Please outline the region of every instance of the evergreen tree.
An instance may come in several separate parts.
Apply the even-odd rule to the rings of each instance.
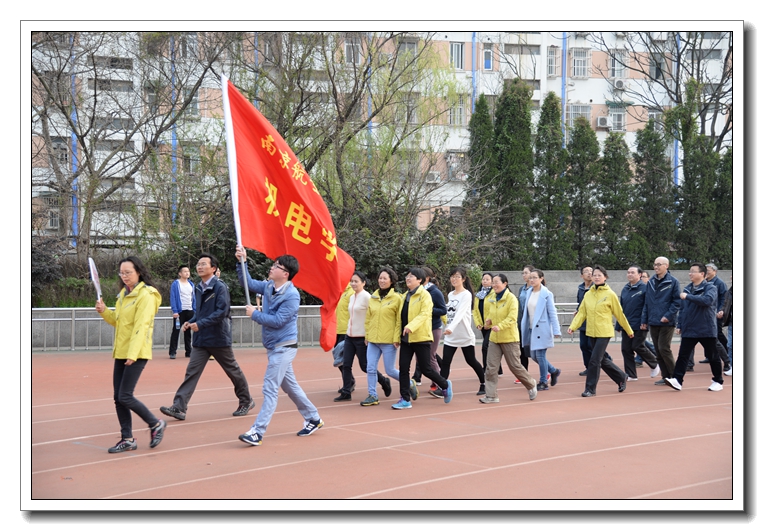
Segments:
[[[481,94],[476,101],[475,108],[468,125],[468,130],[470,138],[470,145],[468,150],[469,164],[469,183],[475,190],[481,190],[490,181],[491,165],[491,156],[493,149],[493,125],[485,96]]]
[[[634,221],[634,238],[647,242],[642,255],[637,255],[636,262],[644,268],[658,256],[675,257],[672,247],[676,234],[676,190],[672,180],[671,163],[666,154],[667,140],[657,128],[654,121],[650,120],[645,127],[636,133],[636,150],[633,156],[635,165],[635,177],[634,210],[637,215]]]
[[[721,268],[731,269],[733,262],[732,252],[733,248],[732,238],[733,232],[733,209],[732,198],[733,180],[732,147],[722,155],[717,174],[717,179],[712,198],[713,204],[716,210],[714,218],[714,232],[709,259]]]
[[[518,78],[514,78],[505,88],[497,103],[494,139],[494,165],[496,173],[495,186],[493,191],[495,204],[499,212],[499,228],[509,240],[509,244],[496,249],[499,262],[497,266],[507,269],[518,269],[531,260],[533,246],[532,235],[530,231],[530,207],[532,200],[530,189],[533,181],[533,159],[531,117],[531,106],[532,88]]]
[[[597,234],[600,228],[599,209],[595,192],[600,170],[599,163],[599,155],[600,147],[595,133],[587,119],[579,116],[575,121],[568,147],[568,156],[569,164],[567,174],[569,180],[568,191],[568,197],[571,213],[571,228],[573,232],[573,249],[578,266],[592,262]]]
[[[598,197],[601,208],[601,219],[602,223],[597,252],[596,262],[608,268],[625,269],[640,257],[641,246],[647,242],[636,241],[632,238],[634,231],[633,223],[636,213],[633,208],[634,185],[632,171],[630,165],[630,152],[622,133],[610,132],[605,141],[601,163],[601,170],[598,189]]]
[[[561,126],[561,103],[559,97],[553,92],[549,92],[542,105],[535,143],[535,180],[533,209],[534,255],[532,262],[541,268],[557,270],[572,269],[576,268],[576,259],[572,247],[573,234],[569,224],[570,208],[566,199],[566,186],[569,180],[565,174],[567,152],[563,146],[563,136]]]

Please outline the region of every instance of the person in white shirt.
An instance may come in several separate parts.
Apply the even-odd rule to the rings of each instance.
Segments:
[[[461,348],[466,362],[474,371],[478,378],[480,385],[477,395],[485,395],[485,380],[483,368],[476,358],[475,353],[475,344],[476,340],[471,323],[471,314],[474,292],[465,268],[461,267],[454,267],[450,273],[450,282],[454,289],[448,294],[447,311],[447,322],[443,335],[444,340],[443,357],[440,373],[443,378],[448,379],[452,361],[457,349]],[[442,391],[438,389],[437,393],[442,397]]]
[[[346,336],[344,342],[344,353],[342,370],[343,374],[343,385],[338,396],[334,398],[335,402],[347,401],[351,400],[351,393],[355,380],[352,374],[353,359],[357,356],[362,372],[367,373],[367,345],[365,341],[365,326],[366,314],[371,296],[365,289],[368,279],[361,271],[355,271],[351,278],[350,283],[353,292],[348,301],[348,308],[349,316]],[[377,380],[385,392],[387,397],[391,391],[391,385],[388,378],[378,374]]]

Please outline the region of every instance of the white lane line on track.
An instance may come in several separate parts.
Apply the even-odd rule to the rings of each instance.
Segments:
[[[626,499],[641,499],[664,494],[671,492],[675,492],[681,490],[720,482],[725,481],[733,481],[731,476],[721,478],[689,484],[669,489],[648,493],[643,494],[638,496],[634,496]]]
[[[594,454],[606,451],[613,451],[686,440],[733,433],[729,431],[718,432],[644,442],[607,448],[600,447],[592,450],[545,458],[467,472],[413,483],[354,496],[346,499],[359,499],[395,491],[402,489],[416,487],[442,481],[450,481],[462,477],[535,464],[568,458]],[[183,485],[235,476],[243,474],[254,473],[284,466],[300,465],[332,458],[339,458],[351,455],[377,451],[383,449],[398,450],[409,443],[395,446],[365,450],[315,458],[283,464],[261,467],[201,478],[112,495],[100,499],[112,499],[144,493],[161,489],[177,487]],[[465,437],[461,435],[452,437],[437,439],[426,443]],[[434,458],[438,456],[427,456]]]

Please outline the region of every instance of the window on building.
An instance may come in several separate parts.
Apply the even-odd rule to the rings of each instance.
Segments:
[[[663,116],[663,111],[659,109],[648,109],[648,120],[654,120],[654,126],[656,131],[664,131]]]
[[[704,60],[722,60],[722,50],[718,49],[699,49],[700,58]]]
[[[483,56],[484,70],[493,70],[493,43],[487,43],[483,45]]]
[[[132,129],[135,125],[135,124],[131,118],[111,117],[95,117],[94,124],[97,129],[107,129],[117,131],[123,131]]]
[[[199,146],[184,146],[182,152],[182,170],[188,175],[197,175],[199,171],[201,163]]]
[[[46,94],[46,99],[51,99],[56,103],[60,105],[68,105],[71,97],[71,81],[70,77],[62,72],[45,71],[42,76],[48,88]]]
[[[561,75],[561,69],[560,67],[561,61],[560,57],[561,53],[561,48],[554,46],[550,46],[547,51],[547,77],[557,77]]]
[[[572,77],[577,78],[587,78],[590,76],[591,62],[591,50],[584,48],[573,48],[571,52],[572,64]]]
[[[107,92],[120,92],[125,93],[133,91],[133,82],[129,81],[109,79],[88,79],[88,89],[92,91]]]
[[[51,154],[62,169],[68,169],[69,165],[69,143],[67,139],[62,137],[51,137]]]
[[[504,44],[504,50],[505,54],[510,55],[534,55],[536,56],[540,55],[540,45],[516,44]]]
[[[47,222],[45,228],[53,230],[59,229],[61,224],[61,217],[60,208],[62,205],[62,201],[60,196],[50,193],[46,193],[40,196],[40,198],[47,209]]]
[[[621,79],[626,77],[626,68],[628,64],[628,53],[623,50],[615,50],[610,57],[610,78]]]
[[[107,68],[117,70],[133,70],[133,59],[131,58],[107,56],[92,56],[91,61],[94,66],[102,68]]]
[[[663,79],[664,63],[664,57],[660,55],[656,54],[652,54],[650,58],[649,74],[652,79]]]
[[[199,94],[198,90],[193,92],[193,88],[184,88],[183,93],[184,101],[190,101],[185,111],[186,115],[197,116],[199,115]]]
[[[279,45],[278,36],[273,34],[263,36],[263,55],[265,63],[275,65],[279,64]]]
[[[464,43],[452,42],[450,46],[451,54],[451,66],[458,70],[464,70]]]
[[[458,97],[457,104],[450,108],[449,117],[449,125],[455,125],[460,126],[464,124],[464,115],[465,111],[464,106],[464,96],[460,94]]]
[[[711,40],[716,41],[721,39],[722,37],[722,32],[702,32],[703,39],[706,40]]]
[[[144,88],[145,100],[148,112],[151,114],[155,114],[159,111],[158,94],[157,86],[153,84],[147,84]]]
[[[345,60],[347,64],[351,64],[356,65],[360,64],[361,60],[361,48],[360,39],[352,37],[347,37],[345,41]]]
[[[534,90],[540,90],[540,80],[530,79],[523,79],[522,81],[528,85]]]
[[[571,129],[574,125],[575,120],[579,117],[584,117],[587,121],[591,123],[591,109],[590,105],[574,104],[570,104],[568,107],[568,117],[567,124]]]
[[[398,43],[398,57],[396,63],[400,65],[406,65],[410,63],[415,62],[417,51],[417,43],[414,41],[402,41]]]
[[[611,107],[609,110],[609,117],[611,118],[612,126],[612,131],[626,131],[626,113],[624,108],[620,107]]]
[[[197,56],[198,48],[198,43],[197,34],[193,31],[188,33],[182,33],[177,40],[177,53],[180,58],[187,59],[193,58]]]
[[[447,178],[449,181],[454,180],[463,180],[467,177],[465,173],[466,167],[466,153],[459,151],[449,151],[446,158],[447,170]]]
[[[401,102],[397,105],[396,116],[397,123],[417,123],[417,96],[414,94],[410,94],[403,97]]]

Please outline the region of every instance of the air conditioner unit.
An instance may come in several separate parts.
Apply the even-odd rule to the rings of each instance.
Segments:
[[[598,116],[597,119],[597,128],[611,128],[612,126],[612,122],[610,117],[608,116]]]
[[[589,34],[591,32],[585,31],[587,32],[577,32],[579,31],[575,32],[575,37],[581,37],[586,38]]]
[[[429,184],[435,184],[440,182],[440,172],[434,171],[436,172],[429,172],[427,173],[425,178],[425,182]]]
[[[625,32],[615,32],[615,36],[618,38],[625,38],[627,35],[627,33]]]
[[[624,90],[627,88],[627,84],[625,80],[621,79],[618,79],[614,80],[613,85],[614,89],[619,90]]]

